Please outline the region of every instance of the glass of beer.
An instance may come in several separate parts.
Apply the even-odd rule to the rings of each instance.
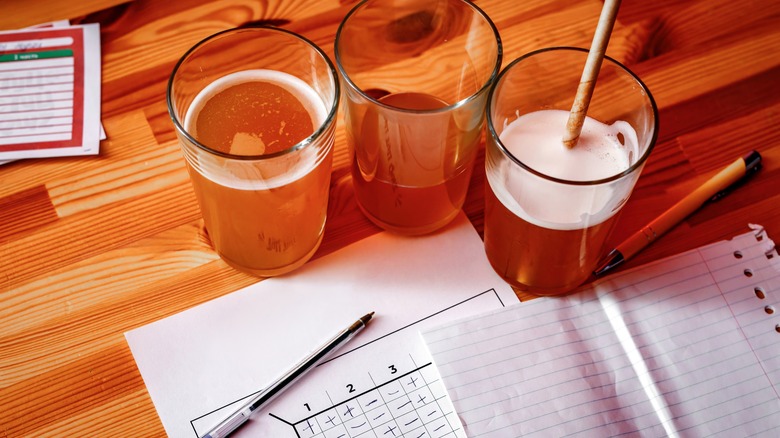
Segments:
[[[338,77],[334,66],[322,50],[303,37],[282,29],[258,27],[223,31],[204,39],[184,54],[173,70],[167,89],[167,103],[211,243],[222,259],[233,267],[257,276],[272,276],[286,273],[302,265],[315,253],[322,239],[329,193],[335,123],[340,94]]]
[[[502,50],[499,34],[485,13],[469,2],[461,0],[367,0],[358,4],[343,20],[336,35],[335,50],[336,63],[344,80],[346,137],[351,157],[351,174],[358,204],[367,217],[382,228],[398,233],[412,235],[429,233],[444,226],[456,216],[464,202],[481,138],[487,94],[500,69]]]
[[[562,143],[567,121],[588,52],[581,49],[563,47],[538,50],[515,60],[502,71],[490,94],[487,105],[486,188],[484,239],[487,256],[495,271],[515,288],[539,295],[556,295],[571,291],[589,277],[603,253],[605,243],[617,219],[619,211],[628,199],[657,138],[658,118],[656,105],[648,89],[636,75],[609,56],[604,59],[578,144],[569,150]]]

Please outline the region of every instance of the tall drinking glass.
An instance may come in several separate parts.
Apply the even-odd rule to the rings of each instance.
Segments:
[[[514,61],[503,70],[490,94],[487,111],[488,136],[486,150],[486,173],[487,177],[484,239],[487,256],[495,271],[514,287],[539,295],[555,295],[570,291],[588,278],[602,254],[604,245],[615,223],[621,208],[628,199],[657,138],[658,118],[656,105],[648,89],[637,76],[609,56],[604,59],[579,143],[569,151],[562,143],[566,122],[588,52],[573,48],[550,48],[528,54]]]
[[[495,26],[481,10],[469,2],[461,0],[366,0],[357,5],[345,18],[338,29],[335,44],[336,62],[345,83],[345,114],[347,142],[351,152],[353,185],[359,205],[368,218],[385,229],[404,234],[424,234],[442,227],[454,218],[464,203],[482,130],[487,93],[500,68],[502,55],[501,42]]]
[[[339,100],[339,82],[334,66],[324,53],[310,41],[288,31],[272,28],[249,28],[224,31],[206,38],[185,53],[173,70],[167,89],[167,103],[211,242],[218,253],[228,264],[254,275],[271,276],[286,273],[302,265],[314,254],[322,239],[328,199],[336,114]]]

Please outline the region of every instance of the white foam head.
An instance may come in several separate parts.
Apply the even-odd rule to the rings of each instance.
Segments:
[[[639,158],[636,132],[628,123],[620,121],[607,125],[588,117],[585,121],[579,143],[572,149],[567,149],[561,142],[569,112],[560,110],[543,110],[523,115],[505,125],[500,137],[502,143],[516,158],[527,166],[547,176],[563,180],[584,182],[602,180],[619,174],[629,168],[633,160]],[[634,182],[632,178],[617,179],[608,183],[580,185],[559,183],[536,175],[521,168],[508,160],[503,160],[501,165],[488,171],[488,180],[493,191],[501,202],[516,215],[533,224],[547,228],[564,230],[585,228],[605,221],[616,213],[630,193]]]
[[[242,190],[262,190],[287,185],[301,178],[313,169],[318,162],[318,148],[304,148],[298,151],[275,158],[256,161],[232,160],[213,155],[196,148],[199,172],[205,177],[221,185]],[[327,116],[327,109],[322,99],[314,89],[301,79],[284,72],[264,69],[254,69],[237,72],[221,77],[210,84],[197,95],[188,109],[184,121],[185,129],[197,138],[194,123],[200,111],[208,100],[221,91],[236,84],[251,81],[269,82],[284,88],[299,100],[310,115],[315,132],[323,124]]]

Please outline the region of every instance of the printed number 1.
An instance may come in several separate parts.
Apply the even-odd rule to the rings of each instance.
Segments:
[[[310,412],[311,410],[311,409],[308,403],[304,403],[304,406],[308,409],[306,410]]]

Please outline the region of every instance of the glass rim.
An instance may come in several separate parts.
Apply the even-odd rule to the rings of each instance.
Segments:
[[[494,23],[484,11],[469,0],[453,0],[468,6],[484,19],[491,29],[494,35],[497,44],[496,51],[496,61],[490,75],[480,88],[469,96],[454,103],[440,108],[429,110],[422,110],[402,108],[386,104],[372,97],[354,83],[342,66],[339,45],[343,28],[349,19],[368,2],[376,0],[362,0],[351,9],[340,23],[335,36],[334,43],[334,53],[338,70],[349,86],[355,90],[365,99],[385,109],[397,111],[402,113],[417,114],[431,114],[444,113],[458,108],[477,98],[483,92],[490,89],[497,79],[501,68],[503,53],[503,47],[499,32]]]
[[[172,120],[176,130],[195,146],[210,154],[230,159],[244,161],[255,161],[276,158],[298,151],[315,142],[330,125],[335,120],[340,101],[340,84],[335,66],[323,50],[310,40],[294,32],[276,27],[262,25],[264,26],[242,27],[230,28],[210,35],[204,38],[187,50],[177,62],[170,75],[166,90],[166,100],[169,116]],[[212,148],[198,141],[184,127],[175,113],[172,97],[174,78],[182,65],[195,51],[212,41],[225,35],[246,32],[254,32],[260,31],[285,34],[303,42],[316,52],[325,63],[330,71],[334,86],[334,97],[332,106],[324,120],[313,133],[294,145],[286,149],[268,154],[252,155],[238,155],[220,151]]]
[[[566,46],[560,46],[540,49],[525,54],[513,61],[504,68],[491,88],[488,97],[486,107],[486,122],[488,131],[495,143],[504,155],[517,165],[535,175],[546,180],[561,184],[580,186],[591,186],[604,184],[619,180],[633,173],[646,162],[658,139],[659,121],[658,109],[654,98],[645,83],[633,72],[620,62],[605,54],[604,58],[634,79],[645,93],[651,106],[653,117],[653,132],[647,148],[639,158],[625,170],[617,174],[602,179],[581,181],[564,179],[551,176],[541,172],[525,164],[509,151],[500,139],[494,128],[494,122],[491,113],[495,92],[504,75],[513,67],[522,61],[535,55],[547,52],[558,51],[580,52],[587,55],[589,50],[583,48]]]

